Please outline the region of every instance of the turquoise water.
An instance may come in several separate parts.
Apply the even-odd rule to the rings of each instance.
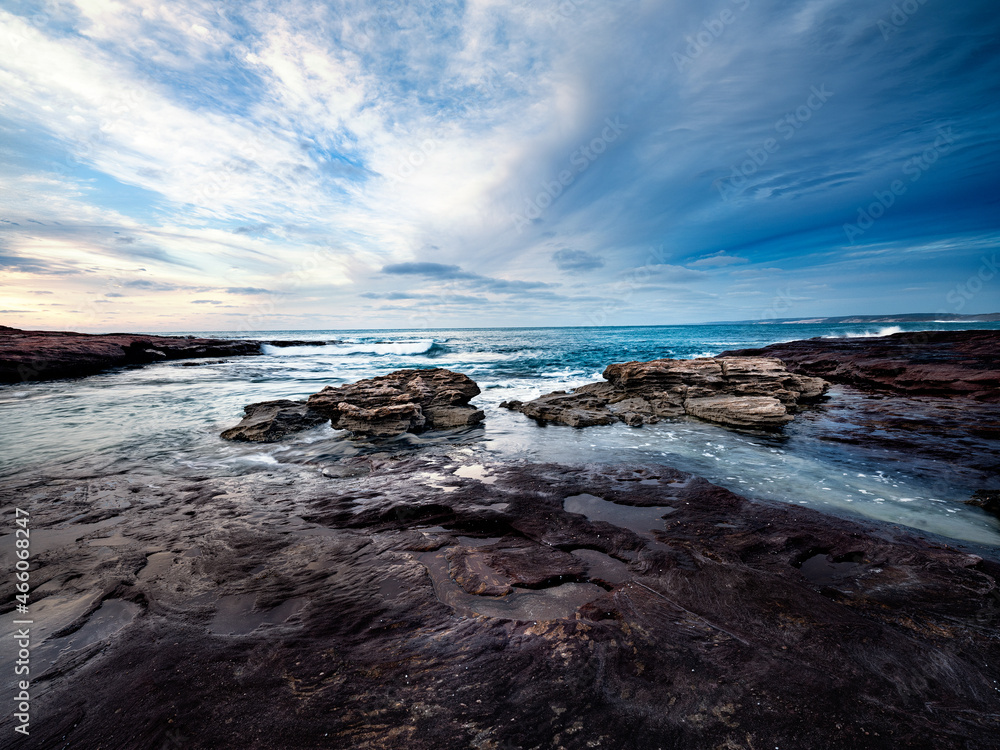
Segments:
[[[324,346],[265,347],[265,355],[185,366],[182,362],[168,362],[81,379],[0,386],[0,407],[4,428],[0,441],[0,476],[89,476],[134,471],[182,475],[232,475],[279,471],[287,464],[309,465],[321,473],[347,457],[372,449],[325,425],[272,445],[234,444],[219,439],[219,432],[239,421],[244,404],[277,398],[303,399],[327,385],[337,385],[403,368],[444,367],[469,374],[484,392],[474,401],[488,414],[484,427],[456,434],[404,436],[379,449],[459,452],[467,461],[656,462],[693,472],[747,496],[775,499],[831,512],[883,520],[963,540],[1000,546],[1000,522],[963,502],[984,478],[961,467],[918,460],[890,447],[876,453],[822,439],[823,420],[799,417],[780,435],[742,433],[687,419],[639,428],[616,425],[578,430],[560,426],[540,427],[522,415],[498,408],[501,400],[526,399],[600,379],[604,367],[613,362],[716,355],[725,350],[819,336],[873,336],[903,330],[998,328],[1000,324],[919,324],[905,325],[734,325],[613,328],[409,330],[405,331],[213,332],[210,336],[324,341]],[[849,403],[851,396],[834,389],[830,403]]]

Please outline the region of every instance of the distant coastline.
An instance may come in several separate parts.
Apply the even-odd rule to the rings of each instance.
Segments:
[[[923,313],[888,315],[858,315],[831,317],[779,318],[719,321],[709,322],[704,325],[769,324],[863,324],[888,323],[917,323],[921,322],[938,323],[969,323],[1000,322],[1000,312],[986,314],[964,315],[941,313]]]

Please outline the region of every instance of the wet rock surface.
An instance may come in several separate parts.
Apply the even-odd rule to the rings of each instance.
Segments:
[[[967,502],[968,504],[980,507],[985,511],[1000,518],[1000,490],[977,490]]]
[[[308,408],[328,418],[334,428],[348,430],[358,436],[390,437],[409,432],[417,433],[429,430],[453,429],[472,426],[482,421],[484,412],[468,404],[480,391],[476,383],[465,375],[440,368],[419,370],[400,370],[387,375],[337,387],[328,387],[308,398]]]
[[[611,424],[619,421],[635,426],[687,415],[731,427],[767,429],[777,429],[791,421],[800,404],[819,399],[828,386],[821,378],[793,374],[777,359],[760,357],[681,360],[659,360],[608,365],[603,374],[607,382],[590,384],[569,392],[557,391],[526,403],[519,401],[504,402],[501,406],[518,411],[542,423],[559,423],[575,427]]]
[[[843,339],[817,338],[776,344],[759,349],[747,349],[724,352],[721,357],[748,357],[757,356],[778,358],[793,372],[859,387],[910,395],[962,396],[993,403],[1000,402],[1000,330],[978,331],[932,331],[894,334],[886,337]]]
[[[222,432],[221,437],[228,440],[252,442],[275,442],[289,434],[311,428],[327,422],[328,417],[310,409],[306,402],[287,400],[277,400],[250,404],[244,407],[245,416],[238,425]]]
[[[754,502],[667,466],[488,465],[469,472],[454,458],[374,455],[351,464],[361,476],[329,480],[313,467],[293,465],[232,477],[167,476],[137,472],[110,476],[18,476],[0,480],[1,493],[32,513],[34,647],[31,736],[17,741],[24,748],[238,747],[243,748],[820,748],[996,748],[1000,670],[1000,563],[993,552],[963,550],[884,526],[858,524],[794,506]],[[8,576],[2,586],[5,617],[13,605],[13,582]],[[11,715],[0,716],[0,736],[12,737]],[[0,545],[9,569],[13,544]]]
[[[130,334],[106,334],[96,335],[68,332],[28,331],[0,326],[0,382],[7,383],[88,376],[116,367],[147,364],[159,361],[261,354],[260,342],[189,337],[176,337]]]
[[[1000,404],[987,403],[970,399],[939,396],[918,396],[867,391],[844,385],[834,385],[828,392],[828,398],[800,414],[790,430],[807,429],[822,441],[847,445],[889,464],[898,463],[900,453],[920,460],[923,470],[935,473],[944,487],[954,483],[958,476],[972,471],[981,487],[1000,489]]]

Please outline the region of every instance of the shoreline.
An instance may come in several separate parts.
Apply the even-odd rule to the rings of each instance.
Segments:
[[[119,367],[138,366],[160,361],[254,355],[261,353],[261,343],[252,341],[200,338],[192,336],[158,336],[120,333],[104,334],[87,334],[59,331],[30,331],[0,326],[0,384],[85,377]]]
[[[357,475],[333,481],[301,466],[282,476],[261,472],[238,479],[121,475],[22,488],[37,509],[37,583],[60,598],[39,651],[30,748],[69,742],[80,749],[155,746],[174,728],[200,746],[229,742],[245,747],[461,748],[484,736],[498,747],[531,747],[559,735],[565,747],[653,748],[672,746],[709,749],[750,735],[755,745],[821,748],[957,748],[996,737],[988,686],[1000,677],[1000,651],[992,634],[1000,617],[1000,556],[978,555],[883,524],[864,524],[785,504],[752,501],[666,466],[469,465],[447,457],[382,455],[349,462]],[[664,516],[661,530],[645,531],[628,517],[644,509]],[[106,499],[103,511],[90,505],[84,487]],[[65,518],[83,512],[75,533],[66,534]],[[513,587],[505,598],[487,595],[498,587]],[[621,713],[622,695],[631,702],[626,721]]]
[[[1000,547],[957,541],[891,522],[854,518],[774,500],[751,499],[661,461],[577,462],[490,461],[463,445],[429,441],[404,452],[382,443],[353,458],[345,453],[332,468],[314,462],[266,463],[214,476],[193,465],[127,463],[64,469],[55,464],[0,478],[3,494],[31,513],[33,657],[31,740],[24,747],[132,748],[160,746],[178,731],[191,746],[413,748],[601,747],[643,750],[677,746],[708,750],[720,747],[917,748],[987,747],[999,729],[989,692],[1000,678]],[[962,447],[1000,407],[959,390],[953,396],[864,391],[838,384],[829,404],[799,410],[791,427],[812,419],[823,423],[814,435],[848,439],[977,466],[989,458]],[[338,420],[361,411],[384,427],[383,394],[369,380],[323,391]],[[468,409],[474,383],[464,377],[438,385],[451,409]],[[400,383],[421,398],[393,405],[411,410],[438,405],[436,392]],[[0,546],[4,563],[14,564],[9,544]],[[857,352],[873,339],[851,339]]]

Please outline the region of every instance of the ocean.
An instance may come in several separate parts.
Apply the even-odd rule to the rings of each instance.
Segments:
[[[322,346],[265,347],[264,356],[204,361],[173,361],[70,380],[0,386],[3,426],[0,476],[93,477],[132,472],[178,476],[224,476],[280,473],[285,465],[308,466],[333,475],[336,464],[365,452],[457,451],[469,462],[662,463],[699,475],[746,496],[794,503],[835,514],[875,519],[954,539],[1000,546],[1000,521],[964,503],[984,478],[974,471],[915,457],[888,444],[876,450],[829,439],[831,427],[820,412],[800,414],[781,434],[744,433],[688,419],[632,428],[622,424],[582,429],[538,425],[522,415],[498,407],[503,400],[525,399],[599,380],[606,365],[622,361],[712,356],[726,350],[814,337],[867,337],[902,331],[998,328],[1000,323],[895,325],[761,324],[646,327],[410,330],[177,332],[231,338],[322,341]],[[244,404],[279,398],[303,399],[329,385],[339,385],[405,368],[443,367],[468,374],[483,390],[473,403],[486,411],[485,425],[456,433],[408,435],[375,444],[358,442],[326,425],[266,445],[231,443],[218,438],[220,431],[239,422]],[[829,402],[849,406],[853,397],[834,387]]]

